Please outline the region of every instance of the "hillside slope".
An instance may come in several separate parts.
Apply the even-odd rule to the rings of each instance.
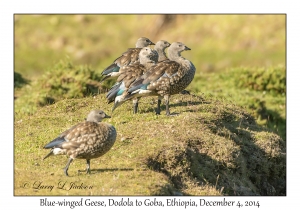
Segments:
[[[107,122],[112,124],[116,127],[118,134],[116,143],[108,153],[102,157],[91,161],[92,174],[77,173],[77,170],[85,168],[85,160],[75,160],[70,167],[69,171],[70,177],[65,177],[62,169],[68,160],[65,156],[57,156],[41,161],[48,151],[42,149],[44,145],[66,129],[84,119],[91,109],[100,108],[110,114],[111,105],[106,103],[104,93],[96,96],[73,99],[65,99],[50,105],[39,108],[37,112],[31,115],[15,115],[15,138],[14,142],[15,174],[15,195],[286,195],[286,150],[285,142],[277,135],[256,124],[255,119],[243,109],[235,104],[229,103],[204,94],[178,95],[172,97],[170,111],[180,113],[174,117],[168,117],[164,115],[157,116],[154,114],[155,98],[145,98],[141,100],[139,109],[140,113],[133,116],[130,102],[126,103],[115,111]],[[86,189],[68,189],[72,182],[78,185],[87,186]],[[60,187],[65,183],[65,188]]]

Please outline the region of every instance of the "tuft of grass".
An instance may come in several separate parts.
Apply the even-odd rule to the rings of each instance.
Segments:
[[[279,67],[261,68],[236,68],[233,73],[237,74],[235,75],[231,75],[235,78],[236,86],[240,88],[245,88],[257,91],[264,91],[270,93],[274,95],[286,95],[286,69],[281,66],[277,66]]]
[[[266,68],[243,67],[229,68],[222,73],[210,73],[208,74],[204,73],[200,76],[196,76],[189,88],[197,92],[201,92],[212,96],[226,102],[235,104],[244,107],[256,119],[258,124],[265,126],[276,132],[285,140],[286,138],[286,68],[280,65],[279,66]]]
[[[29,83],[29,80],[23,77],[22,74],[18,73],[19,72],[14,72],[14,88],[20,88]]]
[[[15,90],[16,94],[19,96],[15,103],[16,110],[21,113],[26,113],[30,114],[34,113],[37,109],[39,107],[54,103],[59,100],[67,98],[77,98],[97,94],[102,91],[102,87],[99,82],[101,76],[89,67],[87,66],[75,66],[68,60],[59,62],[51,68],[40,77],[32,82],[21,89]]]
[[[276,134],[256,123],[254,118],[244,109],[237,105],[218,100],[208,95],[177,95],[171,97],[171,112],[178,112],[180,116],[168,117],[164,115],[156,116],[154,110],[153,98],[144,98],[140,101],[139,114],[132,114],[132,103],[126,103],[110,114],[111,106],[105,102],[105,94],[74,99],[64,99],[53,104],[39,108],[32,116],[22,115],[15,115],[15,138],[14,147],[15,169],[15,195],[286,195],[286,177],[285,142]],[[69,171],[70,177],[65,177],[62,169],[68,160],[65,156],[55,156],[41,161],[48,151],[42,149],[45,144],[55,138],[58,134],[84,119],[89,111],[98,107],[113,116],[105,122],[112,123],[116,127],[118,134],[116,143],[108,153],[100,158],[91,161],[92,174],[77,173],[77,170],[85,168],[85,160],[75,160],[71,165]],[[57,188],[61,180],[67,185],[73,182],[93,187],[88,190],[73,189],[69,191]],[[40,181],[45,185],[54,185],[53,190],[45,189],[35,189],[33,185]]]

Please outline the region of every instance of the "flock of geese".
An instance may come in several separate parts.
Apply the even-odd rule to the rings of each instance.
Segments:
[[[180,42],[173,42],[171,45],[168,41],[160,40],[155,44],[147,38],[142,37],[137,40],[135,48],[130,48],[119,57],[109,66],[103,70],[101,82],[109,78],[117,78],[115,83],[108,92],[106,96],[108,103],[114,102],[112,112],[118,107],[128,100],[132,100],[134,113],[138,113],[138,102],[141,97],[158,96],[156,114],[160,114],[161,110],[161,101],[164,97],[166,108],[166,115],[170,116],[169,104],[170,96],[181,92],[190,84],[194,77],[196,68],[191,61],[181,56],[182,51],[192,50]],[[69,159],[64,170],[65,175],[68,176],[68,170],[71,163],[75,158],[80,159],[86,159],[87,167],[85,172],[90,173],[90,160],[101,156],[108,152],[114,144],[117,136],[117,132],[113,125],[101,122],[105,118],[111,118],[101,110],[92,110],[88,115],[85,121],[78,124],[63,132],[56,138],[43,147],[46,149],[51,149],[49,153],[43,159],[53,155],[67,155]],[[168,56],[166,56],[165,48],[168,48]],[[155,45],[153,49],[148,46]]]

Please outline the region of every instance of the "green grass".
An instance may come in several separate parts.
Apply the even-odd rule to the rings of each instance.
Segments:
[[[15,90],[15,96],[18,100],[15,101],[16,112],[31,114],[35,112],[38,107],[43,106],[54,103],[56,101],[66,98],[76,98],[83,97],[89,95],[93,95],[97,94],[101,91],[102,87],[98,81],[100,80],[100,75],[98,74],[88,66],[74,66],[70,61],[66,60],[67,61],[60,61],[46,72],[40,77],[29,84],[24,86],[24,88],[19,88]]]
[[[266,126],[276,132],[285,140],[286,138],[286,69],[282,66],[276,66],[278,67],[260,68],[247,68],[243,67],[227,69],[222,73],[205,73],[200,76],[197,76],[188,89],[208,94],[218,99],[244,107],[257,120],[258,124]]]
[[[171,102],[171,112],[178,112],[180,116],[168,117],[164,115],[156,116],[154,112],[153,98],[145,98],[140,101],[140,114],[132,115],[132,103],[126,103],[114,112],[107,122],[112,124],[116,127],[118,134],[116,143],[110,151],[102,157],[91,161],[92,175],[76,172],[80,169],[85,169],[85,160],[75,160],[70,167],[69,171],[70,177],[64,177],[63,168],[67,161],[66,156],[55,156],[41,161],[48,151],[42,149],[44,145],[53,139],[61,132],[73,125],[83,120],[91,109],[100,108],[110,114],[111,106],[105,103],[105,96],[101,94],[95,97],[62,100],[52,105],[39,108],[37,112],[30,116],[20,115],[15,116],[15,148],[14,152],[15,162],[15,195],[172,195],[176,194],[191,195],[285,195],[285,143],[279,136],[256,124],[254,118],[238,106],[216,100],[210,96],[182,95],[173,96]],[[75,189],[68,191],[57,189],[58,181],[82,183],[94,188],[90,190],[83,190]],[[37,190],[32,187],[34,181],[42,181],[44,185],[55,185],[55,189],[51,191],[44,189]],[[29,181],[31,187],[25,189],[21,186]]]

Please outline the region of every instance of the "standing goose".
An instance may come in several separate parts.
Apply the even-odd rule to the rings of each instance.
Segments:
[[[52,141],[43,147],[46,149],[51,149],[50,153],[43,158],[45,159],[53,155],[65,155],[69,156],[69,159],[64,170],[65,175],[68,176],[68,170],[71,163],[75,158],[82,159],[86,159],[87,167],[87,173],[90,173],[90,160],[101,156],[108,152],[114,144],[116,139],[117,133],[115,128],[110,124],[100,122],[105,118],[111,118],[107,115],[101,110],[92,110],[88,115],[86,121],[78,124],[74,126],[60,134],[57,138]]]
[[[169,58],[166,56],[165,49],[170,46],[170,42],[169,44],[168,42],[164,40],[161,40],[159,41],[155,44],[154,49],[158,52],[159,58],[158,57],[158,62],[165,60],[166,60]],[[183,90],[182,89],[181,94],[190,94],[189,91],[185,90]],[[158,98],[158,103],[161,103],[161,97]]]
[[[121,105],[127,90],[134,81],[142,75],[152,66],[156,63],[158,59],[158,55],[157,51],[154,50],[149,47],[143,47],[139,54],[139,63],[135,63],[130,65],[121,67],[119,73],[120,71],[120,74],[115,85],[109,91],[106,96],[108,103],[115,101],[112,111]],[[137,114],[138,106],[138,102],[139,98],[133,98],[133,112]]]
[[[154,49],[158,52],[159,58],[158,57],[158,62],[163,61],[168,59],[167,55],[166,57],[165,49],[170,46],[170,43],[164,40],[161,40],[159,41],[155,44]],[[158,96],[158,105],[156,106],[160,107],[162,97],[160,96]],[[189,91],[183,90],[180,92],[183,94],[189,94]],[[157,112],[159,112],[158,110]]]
[[[110,77],[115,77],[119,76],[119,70],[122,66],[126,66],[133,63],[138,62],[138,59],[139,53],[143,47],[146,47],[150,45],[155,45],[154,43],[147,38],[146,37],[142,37],[137,40],[135,48],[130,48],[119,57],[109,66],[105,69],[103,71],[101,74],[103,77],[101,81],[101,82]]]
[[[153,66],[143,75],[134,82],[128,90],[128,93],[124,99],[125,101],[134,97],[159,96],[165,98],[166,110],[166,115],[170,116],[169,103],[170,96],[178,93],[185,89],[191,82],[193,80],[196,69],[192,62],[188,60],[181,56],[181,52],[191,49],[186,46],[180,42],[174,42],[168,49],[168,54],[169,60],[165,60],[160,62]],[[160,115],[160,102],[159,100],[156,113]]]

